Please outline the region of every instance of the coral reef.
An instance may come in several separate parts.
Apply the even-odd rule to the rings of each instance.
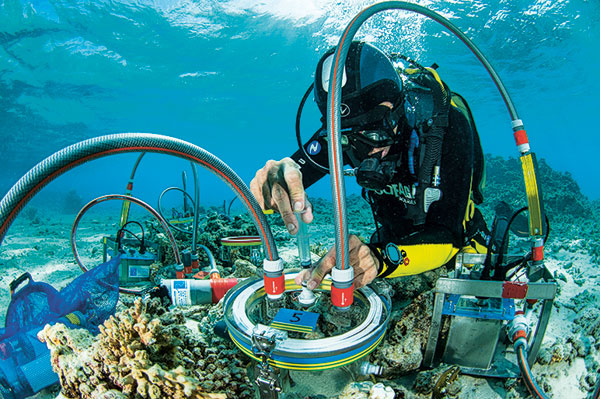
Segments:
[[[147,301],[137,299],[132,306],[119,312],[100,326],[101,332],[96,338],[85,330],[71,330],[60,324],[45,327],[40,336],[51,349],[52,363],[60,378],[63,395],[69,398],[97,398],[101,397],[134,398],[241,398],[250,397],[249,382],[241,357],[216,338],[210,345],[200,334],[193,334],[186,326],[186,319],[180,311],[167,312],[158,299]]]
[[[433,294],[431,290],[420,295],[398,315],[396,314],[390,322],[386,339],[373,353],[374,362],[383,366],[386,376],[396,376],[406,374],[418,370],[423,360],[423,354],[428,336],[433,309]]]

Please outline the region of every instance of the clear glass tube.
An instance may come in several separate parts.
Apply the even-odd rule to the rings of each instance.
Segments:
[[[296,235],[298,248],[299,253],[300,263],[303,268],[310,268],[312,264],[311,258],[310,247],[310,242],[309,238],[308,227],[306,223],[302,221],[301,212],[296,212],[296,216],[299,224],[298,234]]]

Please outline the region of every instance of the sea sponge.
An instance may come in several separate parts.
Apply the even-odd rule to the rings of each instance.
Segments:
[[[100,328],[100,333],[95,337],[84,329],[72,330],[61,324],[46,326],[39,335],[47,344],[51,351],[52,364],[60,379],[63,395],[69,398],[157,398],[251,398],[250,382],[238,351],[229,346],[224,342],[214,338],[208,339],[192,332],[186,325],[186,318],[177,310],[170,312],[156,299],[145,301],[138,299],[131,306],[110,317]]]

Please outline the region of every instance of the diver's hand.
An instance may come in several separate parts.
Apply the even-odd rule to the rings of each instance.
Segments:
[[[276,210],[280,213],[285,224],[288,230],[291,234],[295,234],[298,230],[298,223],[296,218],[294,212],[302,212],[302,221],[309,223],[313,221],[312,207],[306,196],[302,181],[302,176],[299,165],[289,157],[279,161],[269,160],[263,168],[259,169],[250,184],[250,189],[263,210],[268,209]]]
[[[376,278],[378,273],[379,261],[368,246],[361,241],[356,235],[350,235],[348,244],[349,246],[349,263],[354,269],[354,288],[356,289],[365,286]],[[304,270],[296,276],[295,281],[299,286],[303,281],[307,281],[307,288],[312,289],[316,288],[336,264],[336,256],[335,247],[332,247],[326,255],[324,256],[315,264],[313,269],[308,270]]]

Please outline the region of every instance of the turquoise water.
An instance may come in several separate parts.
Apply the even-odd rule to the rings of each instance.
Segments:
[[[319,54],[337,42],[339,34],[353,16],[372,1],[281,0],[181,1],[7,1],[0,2],[0,191],[4,192],[31,167],[53,152],[82,139],[109,133],[132,131],[166,134],[195,143],[226,161],[247,183],[268,158],[278,159],[295,151],[294,123],[298,102],[311,81]],[[600,4],[596,1],[502,1],[418,1],[443,14],[476,43],[500,74],[527,128],[534,151],[556,169],[572,173],[584,193],[593,199],[600,197],[595,158],[600,141],[596,121],[600,84],[596,74],[600,59]],[[472,107],[486,153],[516,157],[509,116],[490,78],[465,46],[436,23],[406,12],[388,12],[378,15],[362,28],[358,35],[388,51],[401,52],[425,64],[439,63],[439,72],[453,90],[464,95]],[[110,192],[123,192],[135,155],[129,154],[93,162],[71,171],[45,190],[77,189],[87,199]],[[134,194],[154,202],[158,193],[170,185],[181,185],[181,170],[190,170],[185,162],[155,154],[147,156],[140,166]],[[234,196],[225,185],[208,174],[203,174],[202,202],[219,203]],[[308,136],[317,125],[316,108],[312,104],[303,122]],[[329,182],[322,182],[308,194],[329,196]]]

